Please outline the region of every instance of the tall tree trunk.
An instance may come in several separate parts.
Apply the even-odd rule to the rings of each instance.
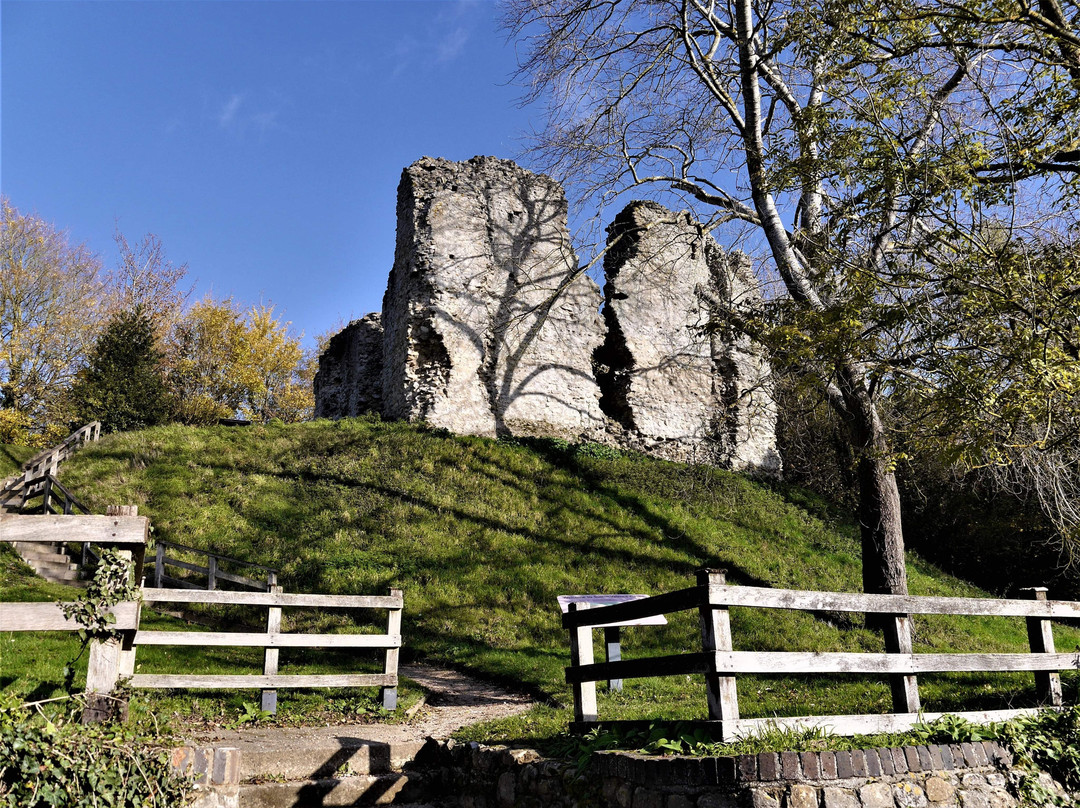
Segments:
[[[863,592],[877,594],[908,594],[900,502],[893,461],[879,413],[862,376],[854,368],[844,368],[840,374],[840,385],[845,407],[841,415],[846,421],[857,460],[857,476],[859,488],[859,516],[861,537]]]
[[[907,584],[898,490],[885,432],[863,371],[857,362],[848,360],[839,366],[839,394],[828,396],[847,423],[858,464],[858,470],[864,592],[877,594],[907,594]],[[739,122],[753,204],[780,274],[793,300],[815,311],[825,311],[825,304],[814,287],[805,265],[805,256],[799,256],[776,207],[765,166],[766,150],[760,81],[765,77],[761,59],[756,51],[753,0],[737,0],[734,6],[743,107],[743,121]],[[809,179],[804,191],[804,199],[814,197],[821,192],[820,180]],[[801,147],[816,155],[820,144],[808,138]],[[789,111],[795,116],[798,110],[792,106]],[[818,223],[812,223],[810,230],[817,229]]]

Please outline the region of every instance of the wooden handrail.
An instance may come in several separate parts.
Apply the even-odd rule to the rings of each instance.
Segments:
[[[705,674],[709,717],[726,741],[750,734],[768,725],[784,728],[824,727],[839,734],[894,731],[922,720],[916,676],[923,673],[1025,671],[1035,674],[1039,699],[1050,707],[1062,706],[1059,670],[1080,669],[1080,652],[1055,654],[1050,618],[1080,617],[1080,602],[1047,600],[1045,588],[1032,589],[1030,599],[965,598],[826,592],[728,586],[721,571],[700,571],[697,586],[628,602],[591,608],[585,604],[574,604],[561,620],[571,634],[571,664],[566,670],[566,681],[574,687],[576,730],[597,725],[595,681],[674,675]],[[894,713],[886,716],[815,716],[763,719],[740,719],[735,677],[747,674],[859,674],[888,676],[892,688]],[[733,650],[728,607],[800,610],[814,612],[859,612],[883,615],[885,649],[883,653],[821,652],[750,652]],[[912,648],[910,614],[1022,617],[1028,619],[1029,653],[993,653],[915,654]],[[594,663],[592,644],[594,627],[697,609],[702,629],[702,651],[650,658]],[[985,712],[958,712],[970,720],[985,720]],[[1029,711],[994,711],[996,721],[1006,714],[1019,715]]]
[[[85,444],[99,439],[101,430],[101,422],[95,421],[85,425],[71,434],[56,446],[38,453],[22,464],[22,473],[6,480],[0,494],[0,504],[7,504],[18,497],[20,511],[25,505],[27,500],[41,493],[30,491],[36,485],[43,484],[46,496],[42,511],[49,512],[50,508],[48,493],[52,486],[57,485],[55,473],[59,463],[71,456],[75,450]],[[62,489],[67,499],[89,514],[88,509],[76,500],[64,489]],[[64,513],[71,513],[70,508],[65,504]]]
[[[201,589],[205,588],[186,580],[166,575],[165,567],[172,566],[207,576],[205,590],[216,590],[219,579],[253,589],[267,591],[277,584],[278,570],[261,565],[232,558],[210,551],[190,547],[173,542],[158,540],[156,546],[153,580],[154,586],[160,588],[166,584],[189,589]],[[222,561],[228,565],[234,565],[261,570],[266,573],[266,581],[259,581],[242,575],[230,573],[220,569]],[[207,566],[189,563],[164,554],[167,547],[207,557]]]
[[[54,455],[64,454],[63,460],[76,448],[90,442],[94,442],[100,438],[101,422],[95,421],[85,425],[69,435],[55,446],[44,450],[23,463],[23,470],[29,470],[38,466],[45,460]]]
[[[42,514],[56,514],[52,507],[53,493],[60,493],[58,499],[61,505],[61,514],[71,515],[76,508],[84,514],[91,514],[90,509],[67,490],[56,477],[48,473],[41,476],[25,481],[21,493],[21,503],[20,510],[24,513],[32,512],[37,506],[32,507],[27,512],[27,503],[40,496],[42,500],[40,508]]]
[[[157,540],[156,544],[161,546],[170,547],[198,554],[215,556],[220,559],[224,560],[237,565],[250,567],[260,569],[267,572],[279,572],[279,570],[266,566],[229,557],[216,552],[191,547],[174,542],[161,540]]]

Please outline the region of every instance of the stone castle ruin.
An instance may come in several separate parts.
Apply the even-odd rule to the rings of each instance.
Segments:
[[[388,418],[421,421],[461,434],[535,436],[594,441],[678,461],[708,463],[765,475],[778,475],[781,462],[775,446],[776,411],[767,387],[769,367],[754,344],[725,330],[708,300],[753,306],[759,295],[745,255],[724,252],[701,226],[654,203],[631,203],[610,226],[603,293],[580,269],[567,230],[567,203],[562,188],[551,178],[526,171],[509,161],[479,156],[462,164],[425,157],[404,170],[398,192],[396,252],[381,310],[353,322],[328,342],[315,379],[315,417],[341,418],[375,411]]]

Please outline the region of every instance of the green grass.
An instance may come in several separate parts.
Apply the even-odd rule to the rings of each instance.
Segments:
[[[36,450],[29,447],[0,444],[0,480],[12,476],[20,470],[23,463],[35,454]]]
[[[344,594],[381,592],[391,585],[405,590],[404,659],[423,659],[464,669],[523,688],[544,701],[544,706],[525,717],[477,730],[486,740],[547,738],[566,727],[569,690],[562,680],[569,650],[555,599],[558,594],[601,592],[657,593],[689,586],[699,566],[726,568],[729,583],[857,592],[861,582],[856,528],[803,490],[757,484],[739,475],[634,456],[605,457],[550,441],[504,442],[456,436],[398,423],[365,418],[241,428],[166,427],[105,438],[68,461],[60,472],[65,485],[97,511],[112,503],[138,504],[160,538],[279,568],[285,591]],[[743,717],[889,711],[888,685],[865,677],[741,677],[740,708]],[[847,617],[733,608],[732,629],[738,650],[882,650],[882,639]],[[622,694],[600,693],[601,718],[690,719],[706,717],[704,686],[699,677],[628,681]],[[1021,620],[941,617],[915,620],[918,650],[1026,651],[1026,632]],[[926,710],[991,708],[1030,703],[1034,697],[1031,677],[921,677],[921,692]],[[675,653],[699,648],[696,614],[671,615],[668,627],[624,630],[625,656]],[[138,654],[143,671],[163,671],[182,662],[208,672],[234,663],[209,651],[146,649]],[[979,595],[980,591],[909,556],[909,578],[912,594]],[[0,660],[0,676],[24,678],[29,672],[7,653]],[[1080,633],[1058,629],[1059,648],[1080,644]],[[316,653],[291,663],[320,667],[325,659]],[[0,580],[0,598],[14,600],[7,578]],[[298,695],[278,694],[286,712]]]

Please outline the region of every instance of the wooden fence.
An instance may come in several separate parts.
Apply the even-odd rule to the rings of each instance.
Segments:
[[[175,543],[156,540],[155,561],[152,580],[155,588],[171,587],[212,591],[217,590],[219,582],[224,581],[252,589],[270,592],[277,582],[277,569],[242,561],[208,551],[200,550]],[[206,577],[204,583],[167,575],[166,570],[170,566]],[[191,555],[206,557],[207,565],[195,564],[167,554],[170,549]],[[223,569],[224,566],[256,570],[260,571],[260,580]]]
[[[343,596],[281,593],[281,587],[273,586],[270,592],[193,591],[153,588],[143,588],[143,603],[189,603],[257,606],[267,608],[266,631],[255,633],[188,631],[136,631],[133,640],[132,662],[138,646],[146,645],[220,647],[263,647],[264,663],[262,674],[218,675],[135,674],[130,680],[134,688],[250,688],[263,690],[262,709],[276,712],[276,688],[319,687],[380,687],[383,706],[390,711],[396,707],[403,598],[401,590],[391,588],[387,596]],[[278,656],[280,648],[330,648],[385,649],[383,674],[338,674],[282,675],[278,673]],[[281,632],[282,607],[300,607],[320,609],[369,609],[388,610],[386,634],[306,634]]]
[[[276,711],[276,688],[323,687],[380,687],[383,706],[389,710],[396,708],[403,600],[402,590],[391,589],[387,596],[346,596],[286,594],[273,584],[269,592],[194,591],[143,587],[141,603],[194,603],[254,606],[267,608],[266,631],[258,633],[140,630],[141,602],[123,602],[112,609],[119,639],[91,642],[87,676],[88,720],[98,720],[110,714],[109,697],[121,677],[130,677],[131,685],[138,688],[247,688],[263,690],[262,709]],[[132,553],[134,581],[142,581],[149,522],[145,516],[69,516],[0,514],[0,540],[9,543],[61,543],[119,547]],[[264,647],[263,674],[220,675],[134,674],[138,646]],[[280,648],[336,648],[379,649],[385,651],[381,674],[282,675],[277,672]],[[282,608],[373,609],[388,611],[386,634],[314,634],[281,632]],[[83,626],[64,617],[60,603],[3,603],[0,612],[0,631],[79,631]]]
[[[146,541],[150,523],[145,516],[26,516],[0,514],[0,542],[33,544],[81,543],[84,548],[91,544],[103,547],[117,547],[130,554],[133,565],[133,581],[141,580]],[[112,712],[109,696],[115,688],[119,676],[132,672],[134,664],[134,653],[130,642],[138,625],[139,603],[124,601],[110,610],[117,620],[113,626],[121,635],[119,639],[90,642],[86,689],[88,700],[84,720],[99,720]],[[4,603],[0,609],[0,631],[79,631],[83,626],[64,617],[60,603]]]
[[[906,731],[918,722],[935,720],[941,713],[921,713],[917,677],[919,673],[1023,671],[1034,672],[1039,700],[1050,706],[1062,705],[1059,671],[1080,668],[1080,652],[1055,653],[1050,619],[1080,617],[1080,602],[1046,600],[1046,589],[1032,588],[1029,600],[1014,600],[838,593],[727,586],[723,572],[704,570],[698,573],[697,586],[617,605],[585,609],[573,603],[562,622],[570,632],[571,664],[566,670],[566,681],[573,685],[575,718],[572,728],[579,731],[598,725],[595,681],[704,673],[709,721],[725,741],[747,736],[769,727],[788,728],[821,727],[838,734],[865,734]],[[894,713],[882,715],[807,716],[740,719],[736,683],[739,674],[863,674],[890,677]],[[849,612],[882,615],[885,653],[815,652],[734,652],[728,611],[730,607],[787,609],[817,612]],[[911,614],[1025,617],[1031,652],[1011,654],[985,653],[915,654],[912,649]],[[592,627],[687,610],[698,610],[702,641],[702,652],[594,664]],[[1032,709],[952,712],[977,724],[1002,720],[1035,711]]]

